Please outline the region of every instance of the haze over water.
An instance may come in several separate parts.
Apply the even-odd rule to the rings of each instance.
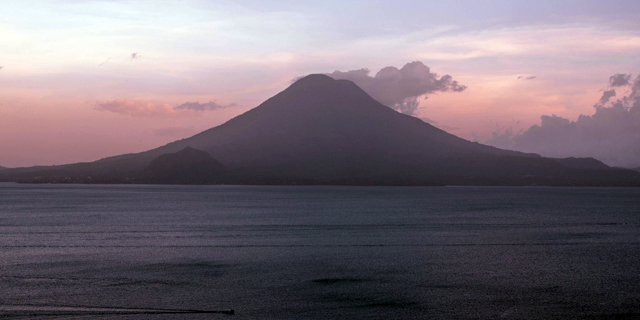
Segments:
[[[213,319],[230,317],[224,314],[174,313],[183,310],[235,310],[234,319],[455,319],[515,319],[632,318],[640,316],[640,190],[620,188],[503,188],[481,187],[442,188],[392,187],[309,187],[29,185],[0,184],[0,315],[7,318],[124,319]]]

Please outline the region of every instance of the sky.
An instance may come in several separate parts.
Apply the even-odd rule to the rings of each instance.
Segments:
[[[552,1],[316,1],[215,1],[195,0],[173,1],[57,1],[3,0],[0,15],[0,166],[13,167],[92,161],[109,156],[145,151],[214,127],[252,108],[290,85],[293,79],[316,72],[358,80],[361,86],[372,88],[370,94],[402,112],[410,114],[465,139],[568,157],[564,146],[541,147],[554,133],[540,134],[555,124],[588,127],[605,117],[612,128],[618,127],[611,117],[600,116],[616,108],[627,129],[616,133],[627,140],[617,149],[629,155],[607,158],[608,164],[640,167],[640,122],[628,121],[636,96],[634,82],[640,72],[640,8],[635,1],[556,0]],[[411,78],[417,90],[394,87],[395,96],[376,96],[387,76]],[[574,129],[555,133],[572,135],[567,144],[585,140]],[[630,80],[619,86],[610,79],[619,73]],[[571,152],[588,157],[591,151],[588,143],[584,150]],[[601,149],[598,154],[617,152]],[[603,147],[611,143],[598,140]],[[606,91],[610,97],[603,102]]]

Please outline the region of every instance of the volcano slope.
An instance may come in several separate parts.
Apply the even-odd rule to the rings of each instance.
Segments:
[[[609,167],[594,159],[554,159],[491,147],[459,138],[420,120],[397,112],[375,100],[349,80],[335,80],[325,75],[316,74],[304,77],[257,107],[222,124],[195,135],[146,152],[109,157],[93,162],[47,167],[37,167],[3,170],[0,174],[1,181],[107,183],[148,183],[149,164],[159,156],[178,152],[188,147],[206,152],[225,167],[224,180],[212,179],[219,183],[242,184],[324,184],[347,185],[525,185],[640,186],[640,172]],[[147,179],[140,179],[141,172],[147,172]]]

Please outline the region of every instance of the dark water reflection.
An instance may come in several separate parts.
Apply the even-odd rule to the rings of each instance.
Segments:
[[[640,316],[640,189],[559,188],[401,188],[367,187],[99,186],[0,184],[0,316],[9,318],[120,319],[334,319],[339,318],[404,319],[634,319]],[[236,315],[189,312],[195,310],[216,311],[235,308]]]

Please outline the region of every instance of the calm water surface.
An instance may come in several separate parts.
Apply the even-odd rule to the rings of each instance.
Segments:
[[[139,186],[35,185],[0,184],[0,317],[22,319],[428,319],[635,319],[640,317],[640,189],[605,188],[508,188],[474,187],[447,188],[353,187]],[[189,312],[193,310],[219,311],[234,308],[235,315]]]

